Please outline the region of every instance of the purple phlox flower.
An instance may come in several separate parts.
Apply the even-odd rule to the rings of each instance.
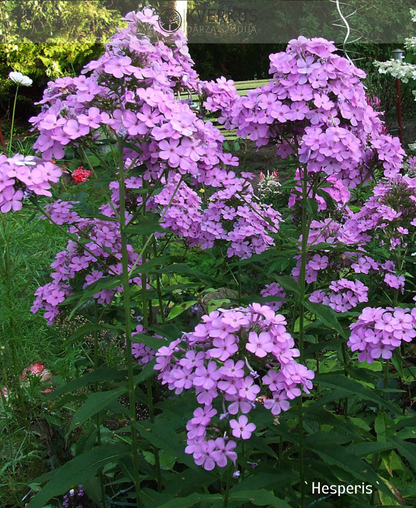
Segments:
[[[200,445],[200,450],[198,453],[194,453],[194,459],[196,464],[203,466],[205,470],[210,471],[214,469],[215,465],[215,460],[216,456],[215,454],[216,446],[215,441],[209,440],[211,441],[203,441]]]
[[[250,376],[248,376],[242,380],[242,385],[239,391],[239,396],[246,399],[250,401],[254,401],[256,399],[257,395],[260,390],[260,387],[254,383],[254,379]]]
[[[208,352],[211,358],[216,358],[221,361],[225,361],[236,352],[238,351],[238,345],[235,338],[231,333],[224,338],[217,337],[213,339],[213,344],[215,347],[214,349],[210,349]]]
[[[216,383],[220,376],[220,373],[215,362],[209,362],[207,368],[203,366],[197,368],[195,371],[194,385],[206,390],[210,390],[212,388],[216,386]]]
[[[222,318],[222,322],[227,325],[232,329],[237,329],[248,324],[249,323],[249,319],[247,315],[241,312],[232,310],[226,310]]]
[[[258,335],[255,331],[249,333],[249,341],[246,345],[246,349],[258,357],[263,358],[274,349],[274,345],[271,338],[270,334],[266,332],[262,332]]]
[[[290,408],[290,404],[285,394],[282,392],[273,395],[273,398],[269,399],[269,398],[264,401],[264,406],[266,409],[270,409],[273,415],[278,415],[282,411],[286,411]]]
[[[212,456],[216,462],[219,467],[225,467],[227,464],[227,459],[230,459],[231,462],[235,462],[237,459],[237,454],[233,451],[237,446],[234,440],[229,440],[227,441],[223,438],[216,438],[215,443],[217,450],[213,452]]]
[[[194,418],[190,420],[192,424],[206,427],[211,421],[212,417],[217,414],[217,411],[209,405],[202,408],[197,408],[194,412]]]
[[[230,426],[232,429],[232,433],[234,437],[241,438],[245,440],[250,439],[252,433],[255,431],[256,427],[254,423],[248,423],[248,419],[246,415],[241,415],[238,420],[238,421],[234,419],[230,420]]]
[[[179,140],[171,138],[169,141],[163,139],[159,144],[160,149],[159,156],[162,160],[166,160],[170,167],[177,168],[181,161],[181,156],[187,154],[187,149],[179,144]]]
[[[314,270],[323,270],[327,268],[328,264],[328,256],[320,256],[319,254],[313,255],[313,259],[308,262],[308,266],[312,268]]]

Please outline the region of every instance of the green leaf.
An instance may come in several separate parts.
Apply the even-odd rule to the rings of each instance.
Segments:
[[[95,475],[100,468],[109,463],[118,463],[121,458],[131,452],[129,447],[118,444],[116,445],[104,445],[74,458],[56,471],[53,477],[45,487],[38,493],[33,498],[27,506],[27,508],[43,508],[48,501],[53,497],[67,493],[73,485],[84,484],[87,480]]]
[[[300,287],[299,285],[293,277],[289,276],[276,276],[275,278],[278,283],[285,289],[295,293],[295,294],[299,295],[300,293]]]
[[[118,222],[118,219],[114,217],[110,217],[97,213],[99,214],[95,214],[93,218],[98,219],[103,221],[114,222]]]
[[[325,200],[326,204],[330,207],[334,204],[334,200],[333,199],[328,192],[321,188],[322,189],[317,189],[316,194],[320,196]]]
[[[387,436],[387,440],[390,441],[396,445],[396,448],[399,453],[408,460],[414,471],[416,472],[416,444],[404,441],[399,438],[395,436]]]
[[[109,289],[110,290],[121,285],[121,276],[112,276],[99,279],[98,281],[88,286],[90,289],[83,290],[82,294],[77,293],[68,297],[63,303],[64,306],[78,300],[77,304],[75,306],[71,312],[68,319],[71,320],[74,314],[79,307],[86,301],[91,298],[97,293],[105,289]]]
[[[416,427],[416,416],[412,416],[414,417],[404,417],[397,422],[394,426],[394,430],[395,430],[407,427]]]
[[[191,457],[185,453],[186,442],[183,437],[182,437],[175,432],[175,425],[167,418],[159,418],[153,424],[149,421],[143,422],[136,422],[135,425],[143,439],[148,440],[151,444],[177,458],[177,460],[187,465],[193,469],[198,468]],[[183,414],[181,417],[181,422],[183,419]],[[186,420],[183,421],[185,426]]]
[[[168,341],[170,342],[177,339],[182,337],[183,332],[174,324],[171,324],[167,325],[149,325],[148,329],[154,332],[163,337],[165,337],[170,340]]]
[[[230,491],[230,501],[238,501],[242,504],[250,502],[256,506],[266,506],[276,508],[290,508],[290,505],[284,501],[274,496],[274,494],[264,489],[260,489],[258,490],[238,491],[236,492]]]
[[[157,351],[160,347],[169,345],[170,342],[168,340],[140,334],[141,335],[136,335],[132,337],[132,343],[139,343],[144,344],[148,346],[155,351]]]
[[[154,367],[156,363],[156,359],[154,359],[145,366],[140,374],[134,378],[134,386],[136,386],[146,380],[155,375]]]
[[[399,375],[399,376],[403,377],[405,375],[403,367],[403,359],[400,353],[400,349],[396,350],[395,350],[391,360]]]
[[[352,444],[348,445],[348,453],[364,458],[370,455],[384,451],[390,450],[395,448],[394,444],[383,442],[364,442],[366,443]]]
[[[232,267],[237,266],[244,266],[248,264],[253,264],[251,263],[256,262],[269,261],[271,256],[270,250],[266,250],[268,251],[263,252],[260,254],[253,254],[250,258],[246,259],[239,260],[229,264],[228,266]]]
[[[215,284],[216,280],[212,278],[201,272],[194,270],[187,265],[183,263],[175,263],[174,265],[163,268],[156,271],[158,273],[164,273],[168,274],[172,273],[177,274],[188,274],[193,276],[199,279],[207,284]]]
[[[351,396],[357,396],[362,400],[367,400],[376,403],[377,405],[385,407],[395,413],[399,412],[399,409],[394,406],[372,390],[364,386],[360,383],[344,375],[325,374],[317,376],[314,380],[314,383],[344,393],[346,397]]]
[[[136,145],[132,143],[124,141],[123,142],[123,147],[131,149],[131,150],[135,151],[141,155],[142,154],[142,150],[140,145]]]
[[[385,442],[386,440],[386,428],[385,415],[382,411],[376,416],[375,423],[375,429],[377,436],[378,441],[381,442]]]
[[[172,308],[168,315],[167,320],[171,320],[178,316],[184,312],[192,306],[198,303],[198,300],[193,300],[191,301],[184,302],[180,304],[179,304]]]
[[[202,468],[192,469],[187,468],[178,475],[176,477],[176,481],[169,482],[163,492],[173,498],[174,496],[185,497],[193,493],[200,491],[202,485],[203,486],[207,487],[217,481],[218,477],[215,473],[206,471]]]
[[[127,374],[125,371],[121,371],[105,367],[100,367],[100,368],[81,377],[72,381],[48,394],[45,398],[48,399],[57,397],[61,395],[69,392],[73,392],[93,383],[111,380],[118,380],[125,379]]]
[[[88,161],[91,166],[95,167],[99,167],[101,164],[101,162],[98,157],[94,156],[88,156]]]
[[[300,200],[300,204],[304,207],[311,217],[317,220],[319,220],[318,208],[319,204],[315,198],[304,198]]]
[[[317,315],[324,325],[326,325],[328,328],[336,330],[339,334],[345,338],[347,338],[345,333],[338,320],[337,314],[331,307],[324,305],[320,303],[316,303],[308,301],[304,301],[303,304],[307,309]]]
[[[321,442],[313,435],[306,437],[305,443],[308,449],[318,455],[327,464],[336,466],[363,482],[369,483],[386,494],[394,497],[376,473],[372,469],[369,464],[354,455],[350,454],[347,448],[334,443]]]
[[[133,270],[133,272],[129,274],[131,278],[135,277],[139,277],[143,274],[152,272],[155,267],[174,261],[173,256],[159,256],[139,265],[137,269]],[[161,271],[155,270],[155,273],[159,273]]]
[[[69,338],[64,341],[66,346],[73,344],[78,338],[83,338],[91,333],[91,332],[105,330],[117,330],[123,333],[124,329],[120,326],[105,325],[94,323],[86,323],[76,330]]]
[[[114,390],[104,392],[92,393],[87,400],[76,412],[72,420],[68,430],[68,434],[77,427],[79,426],[94,415],[108,406],[112,402],[124,394],[128,391],[127,387],[121,387]]]
[[[135,224],[131,225],[129,224],[125,230],[126,234],[131,236],[138,235],[149,235],[156,232],[161,233],[167,232],[159,223],[160,218],[155,215],[146,215],[146,216],[138,218]]]
[[[250,476],[236,484],[229,492],[235,494],[239,492],[250,491],[258,489],[264,489],[266,490],[274,488],[277,484],[284,485],[291,482],[293,480],[292,476],[292,472],[288,471],[280,473],[276,471],[272,473],[268,473],[262,472],[257,473],[257,468],[256,473]]]
[[[332,338],[331,340],[323,341],[317,343],[312,345],[305,348],[304,353],[305,357],[312,354],[325,349],[325,350],[336,349],[339,345],[343,343],[345,341],[341,338]],[[309,325],[305,326],[305,331],[309,331],[310,329]]]
[[[156,495],[157,493],[150,492],[148,488],[145,493],[151,496],[153,502],[156,502],[154,506],[158,508],[191,508],[196,505],[202,503],[208,503],[208,506],[211,506],[214,502],[223,500],[222,494],[200,494],[194,493],[189,496],[182,498],[177,497],[166,502],[162,504],[158,503],[157,502],[158,497],[163,498],[160,494]]]

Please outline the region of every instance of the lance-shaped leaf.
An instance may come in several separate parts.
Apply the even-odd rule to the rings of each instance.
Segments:
[[[331,329],[333,329],[339,333],[342,337],[347,338],[345,332],[339,322],[337,314],[331,307],[324,305],[320,303],[316,303],[308,301],[304,301],[303,304],[307,309],[317,315],[324,325]]]
[[[122,371],[105,367],[101,367],[77,379],[75,379],[66,384],[50,393],[46,397],[46,399],[54,398],[61,395],[78,390],[93,383],[111,380],[120,380],[125,379],[127,375],[127,371]]]
[[[130,452],[130,448],[120,444],[115,445],[103,445],[76,457],[57,470],[52,478],[33,498],[27,506],[27,508],[43,508],[52,497],[67,493],[74,485],[84,484],[87,480],[95,475],[99,469],[111,462],[118,463],[121,458]]]
[[[375,402],[377,405],[385,407],[394,413],[398,413],[399,409],[384,399],[374,391],[358,382],[345,376],[346,375],[323,374],[314,378],[314,384],[318,384],[339,392],[345,394],[344,396],[358,396],[360,399]]]
[[[103,392],[92,393],[85,402],[76,412],[71,422],[68,432],[69,433],[100,411],[104,409],[112,402],[124,394],[128,391],[127,387],[121,387],[114,390]]]

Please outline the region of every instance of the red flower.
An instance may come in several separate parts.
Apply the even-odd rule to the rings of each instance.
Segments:
[[[72,177],[75,183],[78,184],[87,181],[88,179],[92,174],[92,172],[83,168],[83,166],[79,166],[76,170],[72,172]]]

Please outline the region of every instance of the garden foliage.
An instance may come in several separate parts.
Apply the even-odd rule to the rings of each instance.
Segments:
[[[128,27],[115,34],[101,57],[85,66],[80,76],[50,81],[42,99],[42,111],[30,121],[39,135],[34,146],[40,156],[0,156],[0,205],[2,213],[18,213],[22,206],[31,206],[68,236],[68,243],[52,264],[51,281],[37,289],[32,312],[42,312],[49,325],[79,316],[83,323],[66,342],[72,344],[92,335],[94,363],[90,371],[47,396],[72,400],[74,414],[66,429],[79,435],[73,459],[37,481],[46,484],[31,500],[28,508],[39,508],[77,485],[100,506],[135,500],[138,507],[236,506],[342,506],[392,505],[415,499],[412,397],[415,370],[411,362],[411,344],[416,328],[412,283],[415,226],[416,186],[412,178],[401,174],[404,154],[398,139],[386,134],[380,114],[370,105],[361,81],[365,74],[336,53],[335,45],[321,38],[291,40],[285,52],[270,55],[270,83],[241,97],[225,77],[209,83],[198,79],[182,32],[167,36],[160,29],[152,9],[126,15]],[[239,159],[224,150],[220,132],[210,120],[214,119],[261,146],[273,143],[280,158],[295,169],[293,179],[276,188],[280,198],[267,205],[257,196],[252,183],[254,175],[239,167]],[[126,354],[117,371],[101,364],[97,352],[101,332],[113,334]],[[193,269],[175,255],[175,243],[185,243],[187,250],[213,250],[219,258],[208,271]],[[311,483],[359,487],[347,498],[315,496]],[[73,179],[80,193],[61,192],[60,180],[73,158]],[[203,296],[224,286],[237,292],[209,301]],[[189,299],[178,297],[178,288],[171,279],[182,275],[181,292],[188,288]],[[109,435],[109,414],[124,422]],[[200,96],[200,106],[187,97],[194,92]],[[138,413],[137,401],[145,405],[147,415]]]

